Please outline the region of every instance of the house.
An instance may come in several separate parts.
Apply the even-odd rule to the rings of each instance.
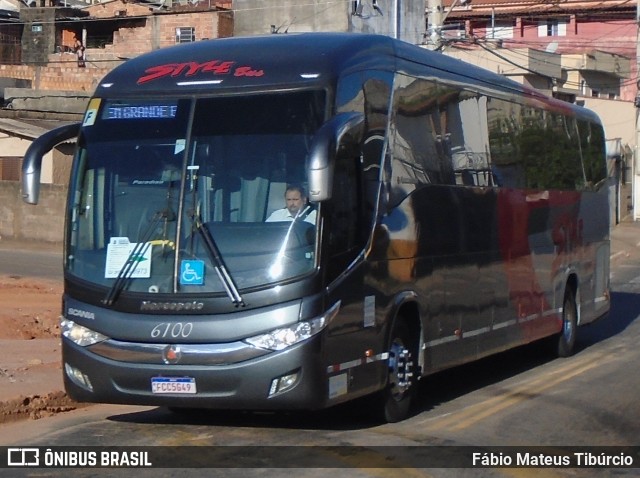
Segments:
[[[474,0],[470,2],[458,0],[443,0],[442,10],[447,12],[439,24],[431,22],[432,31],[428,32],[427,43],[434,40],[440,44],[426,46],[441,49],[444,53],[504,74],[524,84],[541,90],[550,95],[588,107],[598,113],[604,123],[606,137],[621,146],[614,149],[625,154],[611,154],[611,168],[626,173],[617,175],[627,181],[618,192],[616,214],[618,222],[625,217],[635,201],[631,196],[633,158],[630,152],[636,149],[637,139],[636,120],[637,112],[635,104],[638,93],[636,56],[638,27],[636,20],[636,4],[618,0],[605,0],[598,2],[579,0],[544,2],[529,0]]]
[[[585,105],[598,113],[604,121],[607,138],[616,142],[611,162],[620,177],[629,181],[619,192],[618,220],[631,206],[631,152],[636,150],[636,40],[637,36],[636,5],[622,0],[604,0],[597,3],[580,0],[545,2],[521,0],[376,0],[283,2],[275,0],[0,0],[0,92],[6,80],[27,88],[10,88],[10,106],[18,107],[31,101],[32,89],[39,90],[39,96],[56,98],[49,110],[40,105],[44,112],[61,110],[60,103],[77,109],[77,105],[68,99],[69,92],[79,92],[76,102],[86,100],[102,77],[110,70],[127,59],[142,53],[178,43],[230,36],[289,33],[311,31],[342,31],[386,34],[413,43],[424,43],[426,48],[435,38],[444,53],[501,73],[559,98]],[[79,66],[74,49],[76,38],[85,46],[85,67]],[[432,30],[434,9],[438,9],[438,32]]]
[[[561,55],[566,76],[558,79],[559,84],[575,90],[578,96],[634,101],[637,89],[635,83],[627,80],[635,76],[635,63],[637,38],[636,5],[622,0],[606,0],[599,2],[591,2],[583,0],[570,0],[554,2],[541,2],[530,0],[475,0],[460,7],[459,0],[444,0],[444,8],[452,8],[443,25],[443,39],[450,44],[472,42],[478,45],[494,45],[506,50],[516,50],[526,48],[554,53]]]
[[[227,0],[176,1],[162,0],[158,3],[143,1],[115,0],[93,3],[85,3],[79,0],[67,0],[63,2],[56,0],[25,1],[20,3],[19,22],[3,19],[0,2],[0,38],[5,41],[0,41],[0,79],[19,80],[32,89],[51,91],[80,91],[91,93],[100,79],[110,70],[127,59],[142,53],[178,43],[233,35],[233,13],[229,10],[231,3]],[[80,68],[75,53],[75,39],[80,40],[85,48],[85,68]]]

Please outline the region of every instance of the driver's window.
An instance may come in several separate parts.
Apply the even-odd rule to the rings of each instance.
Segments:
[[[332,280],[355,258],[362,246],[363,231],[362,210],[360,198],[361,194],[361,183],[358,158],[344,158],[336,162],[331,200],[323,204],[325,222],[328,230],[329,252],[328,270]]]

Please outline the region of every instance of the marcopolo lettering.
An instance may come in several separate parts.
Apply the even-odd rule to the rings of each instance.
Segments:
[[[196,301],[188,302],[162,302],[142,301],[140,308],[141,311],[172,311],[176,312],[183,311],[198,311],[203,309],[205,303]]]

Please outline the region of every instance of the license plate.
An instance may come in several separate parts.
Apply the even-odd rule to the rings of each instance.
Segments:
[[[157,394],[196,394],[197,392],[195,378],[187,377],[151,377],[151,385],[152,393]]]

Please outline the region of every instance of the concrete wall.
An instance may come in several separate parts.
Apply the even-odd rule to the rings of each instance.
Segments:
[[[426,30],[425,7],[425,0],[408,0],[382,1],[377,3],[378,9],[374,9],[372,0],[361,0],[361,11],[355,14],[352,1],[330,2],[323,0],[312,0],[304,2],[288,0],[234,0],[234,36],[244,36],[270,34],[273,26],[281,33],[308,32],[343,32],[374,33],[397,37],[405,41],[416,44],[420,43]]]
[[[341,2],[327,3],[326,1],[312,0],[305,3],[287,0],[234,0],[234,36],[246,36],[266,34],[271,34],[271,25],[275,26],[279,33],[285,33],[323,31],[333,31],[346,32],[348,27],[348,16],[347,9],[350,2]]]
[[[631,102],[593,98],[579,98],[584,101],[584,106],[592,110],[598,114],[604,125],[606,138],[610,139],[615,138],[620,138],[623,145],[634,145],[636,141],[635,125],[636,109]]]
[[[24,88],[5,88],[4,97],[5,103],[10,109],[35,111],[56,113],[60,112],[80,114],[84,113],[88,102],[91,95],[90,92],[76,91],[36,90]]]
[[[56,32],[55,19],[56,13],[54,8],[20,8],[20,21],[24,22],[25,26],[23,30],[21,42],[22,52],[22,61],[29,64],[45,65],[48,61],[48,53],[55,50],[55,30]]]
[[[0,156],[7,157],[24,157],[25,152],[31,144],[30,140],[23,139],[6,133],[0,133]],[[42,163],[41,178],[41,183],[50,183],[54,182],[53,173],[53,168],[52,153],[49,153],[44,156]]]
[[[29,205],[22,200],[20,183],[13,181],[0,181],[0,238],[55,243],[63,241],[64,229],[64,214],[67,190],[67,186],[46,184],[41,184],[40,201],[38,205]]]
[[[372,0],[360,0],[361,12],[355,15],[352,11],[352,2],[345,2],[349,8],[348,15],[350,25],[348,31],[352,32],[384,34],[414,44],[420,44],[424,42],[426,31],[426,0],[388,0],[376,2],[379,10],[374,8]]]

